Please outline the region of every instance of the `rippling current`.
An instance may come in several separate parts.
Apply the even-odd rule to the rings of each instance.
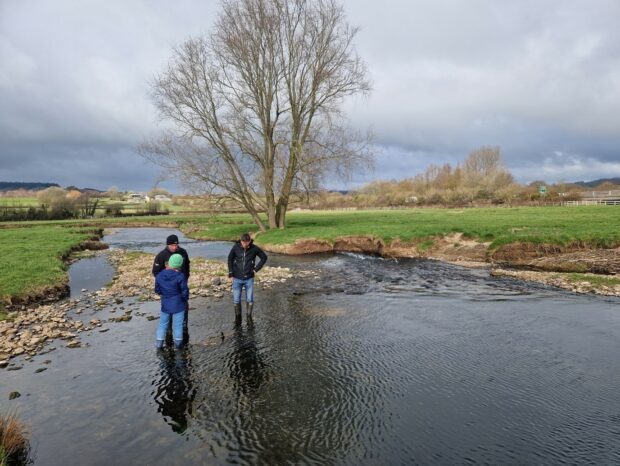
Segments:
[[[342,254],[309,258],[270,257],[271,264],[318,272],[319,280],[292,280],[272,290],[257,290],[254,322],[235,327],[230,300],[192,299],[190,317],[191,344],[187,352],[168,351],[158,354],[152,347],[157,320],[149,321],[137,314],[158,315],[159,303],[124,302],[135,314],[130,322],[109,324],[110,331],[84,337],[87,348],[63,349],[37,357],[20,371],[0,372],[1,407],[17,407],[31,427],[36,464],[535,464],[620,464],[620,300],[579,295],[514,280],[490,278],[486,270],[471,270],[431,261],[393,260]],[[117,246],[132,247],[131,235],[141,234],[141,248],[156,246],[170,231],[148,230],[120,231]],[[209,248],[209,257],[224,257],[230,245],[186,242],[192,257]],[[82,318],[104,318],[109,310],[84,312]],[[8,390],[19,390],[23,397],[6,402]],[[34,374],[48,360],[47,371]],[[114,245],[114,235],[105,239]]]

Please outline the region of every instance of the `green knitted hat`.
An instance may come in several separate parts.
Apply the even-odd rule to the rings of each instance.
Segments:
[[[179,254],[174,254],[170,256],[168,263],[171,268],[180,269],[183,263],[183,257]]]

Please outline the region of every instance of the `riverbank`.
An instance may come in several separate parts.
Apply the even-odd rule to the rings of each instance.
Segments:
[[[381,239],[365,236],[341,237],[332,242],[310,239],[298,240],[294,244],[282,245],[263,245],[265,250],[284,254],[304,254],[338,252],[349,252],[375,255],[388,258],[421,258],[442,261],[466,267],[481,268],[489,268],[491,276],[508,276],[528,281],[532,281],[562,288],[577,293],[590,293],[620,297],[620,279],[617,275],[620,271],[620,248],[606,249],[596,249],[581,245],[553,246],[522,243],[506,245],[492,250],[490,242],[480,242],[465,238],[459,232],[447,236],[424,241],[405,243],[398,240],[386,245]]]

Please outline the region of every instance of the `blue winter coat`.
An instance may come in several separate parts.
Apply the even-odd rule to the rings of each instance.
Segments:
[[[161,296],[161,311],[169,314],[173,314],[184,311],[186,307],[186,303],[189,298],[189,290],[186,278],[182,272],[171,269],[166,269],[157,274],[155,281],[155,292]]]

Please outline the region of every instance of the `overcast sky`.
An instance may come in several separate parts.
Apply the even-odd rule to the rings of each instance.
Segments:
[[[369,97],[356,99],[345,104],[352,125],[361,129],[372,128],[377,140],[376,171],[357,173],[348,185],[334,183],[333,187],[350,188],[373,179],[401,179],[421,173],[429,164],[460,163],[471,150],[483,145],[500,145],[507,167],[519,181],[575,181],[620,176],[620,2],[616,0],[521,0],[510,2],[491,0],[348,0],[344,3],[350,23],[362,27],[356,42],[358,52],[367,63],[374,90]],[[36,181],[105,189],[115,185],[121,190],[149,190],[161,179],[161,172],[135,154],[136,145],[162,128],[148,96],[151,78],[163,69],[174,47],[189,37],[207,32],[218,10],[218,2],[191,0],[159,1],[23,0],[0,0],[0,181]],[[159,186],[182,190],[169,181]]]

